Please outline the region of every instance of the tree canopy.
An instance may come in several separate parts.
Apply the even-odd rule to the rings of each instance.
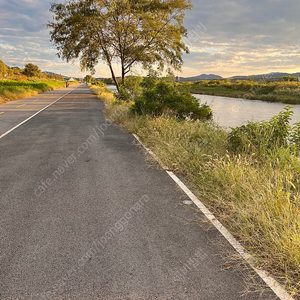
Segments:
[[[7,75],[8,71],[8,69],[6,65],[4,64],[2,60],[0,60],[0,77],[2,77],[6,75]]]
[[[31,63],[27,63],[29,64],[26,64],[24,69],[23,74],[29,77],[39,76],[41,71],[40,70],[38,66]]]
[[[104,60],[110,69],[112,77],[118,89],[118,84],[112,62],[116,61],[121,65],[122,82],[135,64],[139,64],[145,69],[150,69],[156,64],[161,71],[167,66],[176,69],[180,69],[182,64],[182,52],[188,52],[188,48],[182,41],[182,37],[187,35],[187,31],[183,24],[186,9],[192,9],[191,0],[66,0],[64,4],[52,3],[50,11],[54,14],[53,21],[48,23],[50,29],[51,40],[57,47],[59,57],[68,61],[79,59],[83,70],[94,72],[94,68],[100,60]]]
[[[87,83],[92,83],[92,81],[95,81],[95,77],[94,79],[91,75],[86,75],[84,79]]]

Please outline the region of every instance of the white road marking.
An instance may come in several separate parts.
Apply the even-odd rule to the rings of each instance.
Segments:
[[[69,92],[65,94],[61,97],[53,102],[36,113],[28,118],[11,129],[5,133],[0,136],[0,140],[1,139],[16,129],[30,120],[40,113],[45,110],[49,107],[54,104],[61,99],[75,90],[77,87],[75,88]]]
[[[216,218],[206,207],[186,186],[172,171],[168,171],[168,167],[162,166],[167,173],[194,203],[201,211],[210,221],[215,227],[226,239],[231,245],[248,263],[261,278],[273,291],[281,300],[294,300],[294,298],[286,292],[286,291],[275,279],[268,275],[265,271],[258,269],[254,266],[254,258],[250,254],[246,252],[244,248],[233,236]],[[161,164],[158,158],[155,153],[154,153],[142,143],[137,135],[133,134],[135,138],[153,158]]]

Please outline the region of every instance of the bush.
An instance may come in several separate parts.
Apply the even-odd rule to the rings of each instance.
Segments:
[[[138,97],[141,95],[142,89],[140,85],[142,81],[142,77],[128,76],[124,81],[119,84],[119,91],[115,93],[115,96],[117,100],[126,101],[133,101]]]
[[[291,128],[289,122],[293,113],[291,110],[291,106],[287,106],[284,111],[279,113],[279,115],[272,117],[270,121],[253,122],[249,122],[245,125],[236,128],[232,128],[228,135],[228,149],[234,152],[241,153],[249,153],[247,154],[256,153],[262,154],[278,147],[287,147],[289,141],[298,141],[295,133],[290,132]],[[290,134],[293,137],[290,140]]]
[[[93,84],[100,87],[105,87],[106,86],[105,83],[104,83],[100,80],[98,80],[93,83]]]
[[[298,122],[293,125],[292,130],[290,134],[289,140],[290,144],[294,146],[295,150],[299,156],[300,148],[300,122]]]
[[[276,88],[276,86],[274,85],[267,85],[263,86],[259,87],[259,89],[258,90],[260,94],[268,94],[274,92],[274,91]]]
[[[194,97],[187,91],[181,90],[174,85],[174,83],[161,80],[157,83],[149,82],[149,78],[143,82],[144,86],[148,81],[148,88],[143,89],[142,95],[135,100],[135,103],[132,107],[132,111],[138,114],[149,114],[155,116],[159,116],[168,111],[170,112],[180,119],[184,119],[188,118],[196,120],[197,119],[212,119],[212,110],[206,105],[200,106],[198,100]]]

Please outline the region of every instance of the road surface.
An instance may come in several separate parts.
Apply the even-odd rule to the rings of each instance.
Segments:
[[[106,121],[103,115],[104,105],[89,90],[86,85],[80,85],[13,102],[0,106],[0,143],[0,242],[0,300],[63,299],[67,300],[122,299],[146,300],[151,299],[194,300],[279,299],[252,271],[231,260],[236,254],[231,247],[194,207],[183,203],[187,198],[166,173],[154,167],[149,167],[144,150],[135,142],[134,137]],[[5,133],[61,97],[58,101],[6,135]]]

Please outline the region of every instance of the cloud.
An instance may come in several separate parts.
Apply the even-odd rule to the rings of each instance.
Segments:
[[[300,3],[295,0],[290,0],[287,6],[287,1],[275,0],[246,0],[234,1],[228,0],[216,1],[213,3],[202,0],[194,0],[194,10],[189,12],[185,20],[185,25],[191,33],[199,23],[203,24],[207,29],[205,33],[199,35],[198,40],[192,43],[190,55],[184,57],[183,75],[191,74],[197,75],[203,72],[215,73],[227,76],[238,74],[254,74],[258,72],[266,72],[270,70],[284,71],[285,70],[296,71],[299,64],[300,40],[300,36],[297,29],[300,24],[298,13],[300,7]]]
[[[298,13],[300,8],[300,1],[292,0],[287,1],[281,0],[225,0],[219,1],[193,0],[194,9],[186,13],[185,25],[189,33],[188,45],[191,53],[184,56],[183,73],[177,75],[186,76],[191,76],[203,73],[214,73],[224,76],[229,76],[239,74],[249,75],[271,71],[298,71],[300,47],[300,36],[298,29],[300,22]],[[72,65],[60,60],[56,55],[56,49],[50,42],[49,31],[45,25],[51,18],[49,1],[31,0],[0,0],[1,9],[0,56],[5,63],[22,67],[29,61],[38,64],[41,69],[73,76],[84,76],[88,73],[81,73],[78,63]],[[107,68],[104,64],[100,63],[97,68],[96,76],[110,76]]]

